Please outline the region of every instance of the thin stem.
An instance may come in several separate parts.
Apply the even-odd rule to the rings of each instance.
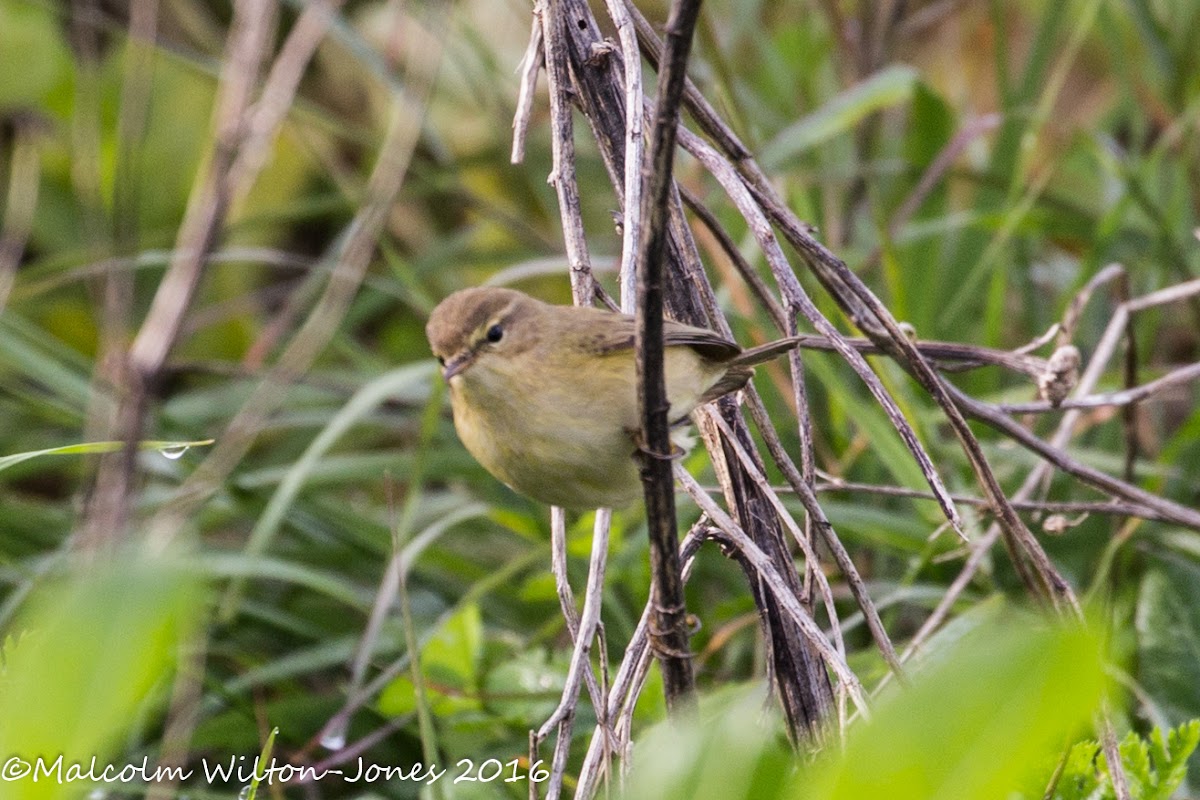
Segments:
[[[667,23],[665,57],[658,74],[657,103],[646,161],[644,192],[640,209],[644,236],[639,242],[637,263],[638,289],[636,346],[639,407],[643,440],[640,456],[651,550],[652,590],[655,612],[652,623],[668,709],[674,712],[691,705],[694,688],[679,557],[671,463],[669,400],[666,393],[663,344],[664,262],[666,251],[668,204],[671,198],[674,153],[680,102],[686,75],[686,63],[700,6],[699,0],[675,0]]]

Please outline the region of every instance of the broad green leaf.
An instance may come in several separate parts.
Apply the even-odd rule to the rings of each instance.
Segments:
[[[1152,567],[1142,579],[1135,620],[1139,648],[1137,679],[1171,721],[1176,722],[1200,716],[1200,569],[1194,549],[1197,537],[1189,532],[1165,538],[1171,548],[1181,555],[1165,554],[1152,560]],[[1193,756],[1190,763],[1193,770],[1200,768],[1200,757]]]
[[[1200,590],[1200,567],[1177,559],[1163,559],[1143,577],[1136,618],[1136,626],[1140,641],[1139,680],[1170,710],[1185,716],[1193,716],[1200,712]]]
[[[851,130],[867,116],[883,109],[906,102],[912,95],[918,80],[918,71],[906,65],[891,65],[835,96],[818,109],[782,131],[764,147],[759,160],[767,169],[784,167],[793,159],[816,145]]]
[[[422,648],[420,663],[432,709],[439,716],[477,707],[476,693],[479,663],[482,654],[483,632],[482,618],[479,606],[469,602],[455,613]],[[379,699],[379,707],[384,713],[395,716],[416,711],[417,698],[412,679],[406,675],[398,678],[388,685]]]
[[[202,606],[198,582],[175,563],[133,559],[90,564],[34,595],[13,629],[24,634],[4,649],[4,679],[0,687],[0,752],[35,767],[40,756],[50,765],[61,755],[64,777],[72,764],[113,763],[125,732],[139,716],[156,710],[167,697],[168,682],[182,643]],[[25,779],[4,783],[5,800],[34,800],[75,797],[90,789],[86,781],[32,780],[32,773]]]
[[[71,54],[61,34],[62,29],[48,5],[0,1],[0,105],[0,109],[11,110],[16,107],[46,103],[51,93],[69,80],[72,71]]]
[[[886,797],[890,800],[995,800],[1025,786],[1028,775],[1060,752],[1064,741],[1087,726],[1098,707],[1104,682],[1097,640],[1083,630],[1027,615],[1009,615],[980,625],[950,647],[938,651],[902,686],[894,682],[874,702],[871,719],[851,725],[844,748],[829,747],[815,766],[798,763],[780,741],[778,722],[763,720],[761,693],[701,702],[700,720],[686,719],[656,727],[638,747],[629,798],[719,798],[723,800],[857,800]]]
[[[1059,751],[1064,740],[1087,725],[1098,707],[1103,687],[1102,667],[1096,640],[1081,629],[1048,623],[1032,617],[1012,617],[1000,623],[980,627],[912,678],[910,687],[891,686],[877,701],[871,722],[852,727],[843,753],[825,759],[813,780],[806,779],[790,797],[808,800],[857,800],[870,797],[886,797],[890,800],[990,800],[1003,797],[1024,785],[1024,778],[1037,764]]]
[[[512,724],[527,727],[536,727],[553,713],[559,702],[569,664],[565,655],[555,659],[549,657],[545,651],[537,649],[513,652],[487,674],[485,697],[488,709],[500,715]]]
[[[636,744],[634,755],[634,769],[625,798],[669,800],[767,800],[778,798],[796,764],[783,739],[779,721],[774,714],[764,714],[764,703],[768,695],[766,686],[760,685],[727,690],[701,699],[698,718],[664,722],[657,725]]]

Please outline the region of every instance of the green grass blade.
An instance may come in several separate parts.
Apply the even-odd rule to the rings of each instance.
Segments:
[[[125,441],[101,441],[99,442],[83,443],[20,453],[0,457],[0,471],[34,458],[51,455],[78,455],[99,454],[117,452],[125,447]],[[151,440],[137,442],[137,448],[142,451],[151,450],[159,451],[165,457],[172,460],[178,459],[190,448],[211,445],[215,440],[208,439],[204,440],[179,441]]]

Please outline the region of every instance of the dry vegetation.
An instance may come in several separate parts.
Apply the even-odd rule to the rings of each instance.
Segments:
[[[526,776],[544,758],[544,791],[591,796],[666,709],[646,610],[651,582],[644,511],[566,517],[511,494],[469,459],[455,438],[421,327],[430,308],[455,287],[508,282],[549,299],[633,307],[635,244],[656,226],[636,168],[655,131],[651,106],[667,7],[611,2],[496,3],[0,0],[0,419],[0,626],[13,637],[0,654],[0,756],[33,746],[34,693],[59,698],[50,711],[76,739],[36,738],[45,748],[183,765],[257,753],[275,726],[274,756],[298,765],[499,763]],[[994,776],[954,796],[1089,796],[1097,746],[1115,757],[1121,736],[1200,717],[1200,419],[1194,382],[1200,375],[1200,84],[1195,66],[1200,10],[1194,3],[712,2],[703,7],[690,60],[661,260],[668,313],[751,344],[801,334],[796,354],[759,370],[754,389],[697,414],[703,446],[675,465],[695,684],[722,724],[693,726],[677,746],[703,755],[689,775],[641,776],[635,794],[664,781],[680,797],[859,797],[850,783],[796,788],[784,752],[725,690],[771,680],[782,731],[800,747],[830,745],[848,724],[847,764],[870,756],[851,717],[874,706],[898,764],[915,738],[880,687],[909,682],[917,699],[938,676],[948,711],[930,715],[922,758],[936,759],[983,727],[971,704],[1006,685],[1014,717],[960,758],[991,757]],[[1067,619],[1087,616],[1117,690],[1096,716],[1100,666],[1064,667],[1093,641],[993,628],[1014,606],[1037,606]],[[1153,749],[1154,789],[1128,739],[1109,797],[1169,797],[1195,731]],[[416,797],[413,783],[393,778],[364,787],[324,780],[284,788],[287,797]],[[751,739],[757,749],[727,763],[759,765],[742,793],[697,775]],[[527,796],[529,781],[432,786],[434,796]],[[1030,703],[1024,657],[1061,682],[1060,705]],[[73,722],[97,686],[124,686],[86,725]],[[226,796],[241,780],[208,786],[201,772],[182,785],[191,797]],[[131,550],[171,560],[159,575],[135,567]],[[1089,719],[1100,745],[1063,752]],[[127,444],[38,456],[35,451],[100,440]],[[53,617],[55,577],[80,587]],[[937,673],[945,653],[958,653],[965,672]],[[151,796],[176,797],[180,781],[163,780]],[[108,797],[142,796],[146,787],[108,787]]]

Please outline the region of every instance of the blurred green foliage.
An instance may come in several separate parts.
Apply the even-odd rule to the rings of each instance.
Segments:
[[[431,711],[439,764],[516,759],[557,698],[570,653],[549,570],[547,511],[498,485],[461,449],[445,412],[422,332],[426,312],[449,290],[506,277],[551,300],[568,300],[544,94],[536,101],[524,164],[508,163],[518,64],[528,36],[529,6],[480,0],[450,4],[351,0],[335,16],[257,181],[234,206],[147,417],[147,440],[219,440],[312,309],[365,190],[393,106],[423,118],[422,135],[367,279],[311,370],[270,390],[281,402],[205,504],[171,535],[188,549],[186,578],[148,575],[132,560],[88,578],[65,567],[95,475],[94,455],[23,459],[0,473],[0,629],[7,638],[5,687],[25,681],[52,705],[33,705],[28,690],[1,689],[0,754],[33,746],[91,748],[120,763],[164,757],[174,643],[197,613],[204,675],[186,740],[190,760],[253,757],[276,726],[275,756],[307,763],[333,757],[316,741],[346,700],[355,655],[395,548],[410,548],[405,594],[413,626],[387,612],[362,668],[369,679],[393,668],[350,718],[347,738],[372,762],[404,765],[427,760],[418,710]],[[1200,273],[1200,136],[1197,132],[1199,5],[1188,2],[911,3],[893,26],[874,19],[874,2],[708,1],[690,74],[757,154],[792,206],[918,335],[999,347],[1021,346],[1059,319],[1073,292],[1108,262],[1122,262],[1138,295]],[[97,382],[107,340],[128,344],[152,300],[213,137],[212,108],[232,4],[210,0],[158,3],[156,44],[130,40],[126,3],[0,0],[0,228],[31,211],[33,222],[0,312],[0,458],[94,440],[122,389]],[[1126,740],[1126,752],[1176,776],[1190,728],[1171,741],[1151,732],[1199,716],[1200,538],[1194,531],[1094,514],[1044,545],[1072,583],[1096,602],[1128,710],[1117,724],[1150,737]],[[914,694],[881,701],[875,724],[854,727],[843,756],[849,766],[894,733],[889,764],[977,747],[918,693],[945,670],[979,668],[978,685],[951,682],[978,726],[1016,724],[1076,737],[1090,677],[1041,709],[1025,680],[969,636],[952,660],[917,665]],[[830,492],[821,499],[901,647],[945,594],[963,564],[930,501]],[[820,467],[846,480],[922,486],[909,457],[861,384],[834,355],[805,355]],[[703,626],[693,640],[702,692],[720,696],[763,677],[763,649],[743,574],[714,548],[699,554],[687,599]],[[1140,407],[1137,483],[1187,505],[1200,502],[1200,416],[1194,387],[1177,387]],[[648,596],[643,515],[634,509],[615,515],[605,596],[606,656],[619,658]],[[751,788],[793,766],[782,747],[759,744],[756,699],[737,701],[686,750],[719,738],[726,777]],[[1142,381],[1198,358],[1197,307],[1181,303],[1136,318]],[[965,460],[926,397],[890,362],[874,362],[955,492],[977,493]],[[596,265],[612,265],[621,247],[611,219],[617,203],[582,120],[576,122],[583,209]],[[999,550],[961,593],[941,642],[974,629],[1024,589]],[[142,452],[133,511],[139,523],[164,507],[209,455],[195,447],[177,460]],[[764,341],[775,332],[710,238],[698,231],[698,244],[740,341]],[[1119,474],[1124,443],[1118,414],[1087,414],[1070,447],[1076,458]],[[710,207],[757,270],[768,273],[744,223],[694,162],[681,156],[677,176]],[[837,576],[832,575],[852,666],[871,689],[885,670]],[[1040,641],[1043,673],[1063,681],[1061,640],[1035,627],[996,640],[1023,660]],[[983,400],[1029,399],[1028,382],[983,369],[953,380]],[[1007,490],[1019,484],[1036,460],[980,428],[987,454]],[[785,374],[768,366],[757,382],[791,449],[798,448]],[[361,785],[319,782],[322,798],[416,797],[420,788],[401,779]],[[1086,309],[1076,338],[1087,355],[1112,313],[1112,298],[1099,296]],[[37,191],[9,191],[17,145],[38,148]],[[583,585],[592,523],[570,520],[571,577]],[[525,797],[527,783],[437,786],[446,796]],[[925,172],[952,143],[963,147],[920,203],[906,209]],[[1025,700],[988,716],[969,690],[996,685]],[[635,717],[638,732],[664,716],[654,671]],[[1096,495],[1059,475],[1046,488],[1050,500],[1096,500]],[[415,108],[401,89],[437,71],[427,106]],[[232,796],[240,787],[191,781],[189,797]],[[303,2],[280,4],[278,42],[292,29]],[[819,285],[801,274],[818,305],[846,327]],[[127,318],[106,311],[113,289],[129,293]],[[582,708],[572,769],[577,769],[590,721]],[[412,682],[410,638],[418,644],[423,692]],[[107,787],[109,798],[143,796],[145,787]],[[945,743],[933,751],[917,737],[935,730]],[[685,463],[711,481],[704,455]],[[434,37],[444,42],[440,63],[428,62]],[[1122,385],[1115,365],[1098,388]],[[967,509],[973,536],[988,521]],[[638,4],[659,23],[664,4]],[[1042,435],[1053,420],[1028,421]],[[1007,759],[1027,752],[997,745]]]
[[[1088,725],[1102,692],[1102,660],[1095,640],[1083,631],[1040,622],[1036,617],[1008,615],[992,618],[948,644],[933,642],[935,653],[906,687],[892,685],[875,700],[871,718],[853,726],[843,746],[832,745],[814,764],[799,768],[779,737],[780,731],[762,723],[762,691],[737,693],[702,709],[699,725],[663,725],[645,738],[627,796],[641,798],[727,798],[837,800],[885,796],[899,800],[987,800],[1010,795],[1061,748],[1062,741]]]
[[[980,621],[966,636],[937,637],[931,644],[933,654],[905,687],[891,686],[878,696],[871,718],[854,726],[842,746],[833,745],[811,765],[798,764],[785,741],[779,719],[763,712],[764,685],[719,692],[706,697],[696,720],[660,724],[643,736],[626,797],[746,800],[865,798],[988,800],[998,797],[1109,800],[1116,796],[1099,742],[1082,740],[1063,750],[1063,743],[1090,725],[1104,686],[1104,659],[1095,640],[1084,631],[1009,612]],[[1169,799],[1186,777],[1186,762],[1200,741],[1200,722],[1193,721],[1168,732],[1155,727],[1144,740],[1131,730],[1118,746],[1132,797],[1138,800]]]
[[[62,572],[27,601],[25,611],[15,622],[0,654],[0,753],[4,753],[3,796],[17,800],[78,797],[91,790],[92,781],[72,777],[72,771],[99,779],[107,765],[115,764],[114,775],[123,769],[123,736],[147,725],[161,713],[180,652],[197,629],[205,601],[196,576],[176,560],[136,558],[81,564]]]

